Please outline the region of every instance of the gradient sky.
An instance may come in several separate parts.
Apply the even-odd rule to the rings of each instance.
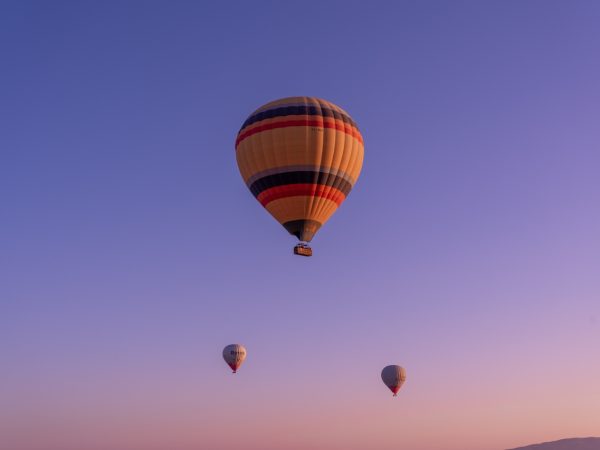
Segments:
[[[600,3],[594,1],[420,2],[59,2],[3,1],[0,7],[0,444],[1,450],[393,450],[495,450],[559,438],[600,434]],[[366,141],[363,174],[348,199],[313,241],[314,258],[298,258],[290,253],[295,240],[259,206],[242,181],[235,162],[234,139],[241,124],[254,109],[272,99],[298,95],[323,97],[345,108],[357,122]],[[381,367],[396,363],[406,367],[409,379],[396,400],[380,381]],[[243,342],[250,356],[234,377],[220,357],[223,346]]]

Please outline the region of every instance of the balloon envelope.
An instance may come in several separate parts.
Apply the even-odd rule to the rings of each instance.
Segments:
[[[236,372],[242,364],[245,359],[247,354],[246,349],[242,345],[238,344],[227,345],[223,350],[223,357],[225,361],[230,367],[233,371],[233,373],[237,373]]]
[[[318,230],[331,216],[345,199],[357,180],[362,167],[364,151],[363,139],[356,125],[347,112],[330,102],[312,97],[290,97],[268,103],[252,113],[241,127],[236,140],[236,158],[242,178],[252,193],[261,204],[288,232],[303,241],[309,242]]]
[[[396,365],[389,365],[384,368],[381,373],[381,377],[385,385],[393,392],[394,396],[396,395],[404,383],[406,379],[406,372],[404,368],[400,366]]]

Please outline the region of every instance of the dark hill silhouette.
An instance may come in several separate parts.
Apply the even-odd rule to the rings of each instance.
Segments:
[[[586,438],[580,438],[564,439],[556,441],[537,444],[510,449],[511,450],[600,450],[600,438],[596,437],[590,437]]]

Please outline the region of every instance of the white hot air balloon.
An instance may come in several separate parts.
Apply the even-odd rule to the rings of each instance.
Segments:
[[[233,371],[235,374],[239,368],[242,364],[245,359],[247,354],[246,349],[242,345],[238,344],[227,345],[223,350],[223,357],[225,361],[230,367]]]
[[[381,377],[385,385],[393,392],[395,397],[404,383],[406,379],[406,372],[404,368],[400,366],[396,365],[389,365],[384,368],[381,373]]]

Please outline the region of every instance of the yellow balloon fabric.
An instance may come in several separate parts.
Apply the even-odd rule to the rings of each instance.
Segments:
[[[364,152],[363,139],[356,125],[347,112],[330,102],[312,97],[290,97],[268,103],[252,113],[242,126],[236,139],[236,158],[241,175],[252,193],[274,218],[301,241],[309,242],[318,230],[331,216],[345,199],[357,180],[362,167]]]

